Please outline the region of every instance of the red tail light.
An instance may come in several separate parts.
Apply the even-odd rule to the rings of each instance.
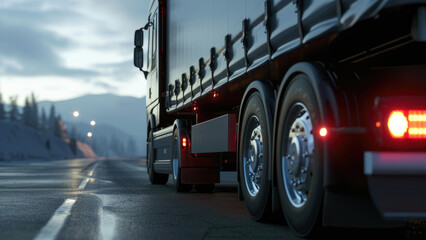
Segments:
[[[409,137],[415,139],[426,139],[426,110],[410,110],[408,113],[409,128],[408,133]]]
[[[395,110],[390,113],[388,120],[388,126],[389,132],[392,138],[399,139],[426,139],[426,110]]]
[[[392,137],[395,138],[403,138],[407,131],[408,127],[408,122],[406,117],[403,112],[404,111],[392,111],[390,115],[388,121],[388,128]]]
[[[185,148],[187,145],[187,138],[182,138],[182,148]]]

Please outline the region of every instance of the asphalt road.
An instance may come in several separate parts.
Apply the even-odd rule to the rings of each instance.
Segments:
[[[213,193],[206,194],[196,193],[176,193],[170,181],[166,186],[151,185],[148,180],[144,160],[109,160],[75,159],[57,161],[10,164],[0,164],[0,239],[204,239],[298,239],[282,221],[278,220],[273,223],[259,223],[251,220],[244,204],[237,199],[237,189],[234,173],[223,173],[222,184],[217,185]],[[407,230],[394,232],[384,231],[375,232],[355,230],[340,229],[333,232],[332,236],[343,239],[352,238],[356,239],[373,237],[398,239],[407,237],[411,233]],[[415,229],[415,234],[424,230]],[[415,236],[407,239],[418,239],[416,234]]]

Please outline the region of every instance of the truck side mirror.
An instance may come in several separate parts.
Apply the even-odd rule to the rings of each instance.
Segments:
[[[143,29],[140,29],[135,31],[134,42],[135,47],[141,47],[143,46],[143,42],[144,38]]]
[[[135,47],[134,50],[134,66],[140,69],[141,70],[142,70],[143,64],[143,51],[142,47]]]
[[[144,55],[142,46],[143,46],[144,35],[143,32],[145,30],[150,26],[153,24],[149,22],[148,22],[145,27],[135,31],[134,44],[135,45],[134,52],[134,66],[138,68],[144,73],[145,79],[147,78],[148,73],[149,72],[142,69],[144,60]]]

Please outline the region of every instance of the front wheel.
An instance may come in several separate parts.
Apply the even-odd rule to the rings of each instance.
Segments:
[[[181,181],[181,169],[180,165],[182,156],[180,141],[178,133],[178,129],[175,129],[174,132],[173,136],[172,149],[172,171],[173,181],[175,185],[175,188],[177,192],[190,192],[192,188],[192,184],[182,184]]]
[[[149,178],[150,183],[153,184],[158,184],[163,185],[167,183],[169,176],[168,174],[164,174],[156,173],[154,169],[154,165],[153,144],[152,145],[153,140],[152,136],[152,132],[149,132],[147,146],[147,171]]]
[[[301,74],[295,77],[287,89],[285,98],[281,107],[278,125],[276,160],[277,180],[281,205],[287,222],[296,234],[303,237],[307,237],[316,233],[319,225],[323,191],[322,188],[322,151],[320,142],[316,137],[314,133],[318,127],[319,117],[318,104],[313,90],[306,76]]]

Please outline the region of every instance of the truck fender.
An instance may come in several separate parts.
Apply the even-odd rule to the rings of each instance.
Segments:
[[[240,107],[238,118],[238,126],[237,130],[238,137],[241,130],[241,122],[243,117],[242,115],[244,112],[247,101],[250,96],[253,92],[257,92],[260,94],[264,107],[267,112],[267,126],[269,133],[270,138],[268,142],[272,143],[273,123],[273,115],[275,104],[275,95],[271,84],[268,82],[265,83],[257,80],[251,83],[246,89],[241,102]],[[237,177],[239,173],[239,161],[237,160]],[[272,171],[270,171],[268,177],[270,181],[272,178]],[[270,158],[269,166],[272,166],[272,158]],[[239,148],[239,136],[237,139],[237,145]],[[237,159],[239,158],[238,153],[239,155],[239,149],[237,152]],[[268,150],[271,151],[272,147]],[[238,181],[239,183],[239,176]]]
[[[339,114],[339,110],[335,91],[332,87],[330,77],[327,71],[320,63],[314,62],[301,62],[292,66],[285,75],[280,85],[275,106],[274,117],[274,129],[277,129],[278,125],[279,112],[278,112],[285,97],[287,87],[294,77],[299,74],[305,74],[308,78],[313,89],[319,105],[320,119],[320,124],[325,124],[329,129],[337,127],[340,125]],[[328,162],[327,151],[324,154],[324,184],[328,181],[329,171],[327,170]],[[275,131],[273,133],[273,140],[272,151],[276,153],[276,142],[279,134]],[[276,186],[276,177],[273,181]],[[275,167],[274,163],[273,167]]]
[[[182,137],[186,137],[188,138],[190,137],[187,131],[187,128],[183,127],[185,126],[184,120],[178,119],[176,119],[173,124],[174,125],[172,133],[173,134],[176,129],[179,131],[177,131],[179,142]],[[181,166],[181,162],[179,160],[178,164],[180,168]],[[189,141],[191,141],[190,139]]]
[[[153,132],[156,128],[155,116],[153,114],[149,114],[147,117],[147,135],[151,129]]]

